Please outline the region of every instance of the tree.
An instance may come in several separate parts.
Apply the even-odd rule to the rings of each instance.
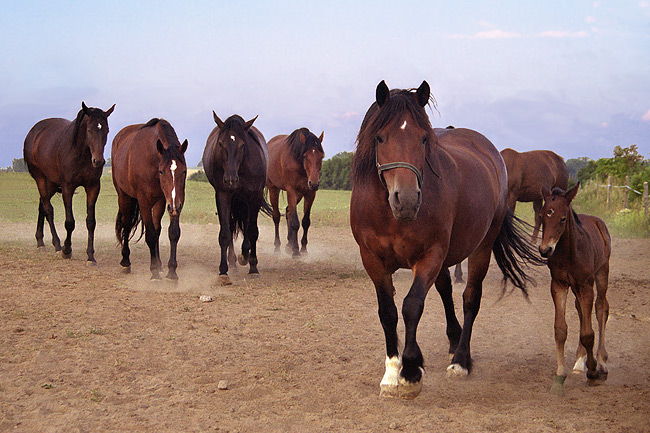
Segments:
[[[321,188],[325,189],[346,190],[351,190],[350,170],[352,157],[352,152],[340,152],[327,160],[323,161],[320,180]]]
[[[12,162],[12,168],[14,172],[26,172],[27,168],[23,157],[18,159],[14,158]]]
[[[577,179],[578,172],[582,169],[587,166],[589,162],[594,160],[587,157],[578,157],[580,158],[575,158],[567,160],[566,163],[569,173],[569,177],[573,179]]]

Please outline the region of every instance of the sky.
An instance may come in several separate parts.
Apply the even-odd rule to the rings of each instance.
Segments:
[[[212,109],[223,119],[237,113],[247,120],[259,115],[255,123],[267,139],[306,126],[318,136],[323,130],[326,159],[342,151],[353,151],[359,126],[374,98],[376,85],[384,79],[390,88],[414,88],[426,79],[438,104],[428,112],[434,127],[454,126],[475,129],[490,139],[499,150],[508,147],[521,151],[549,148],[564,157],[611,157],[614,146],[636,145],[644,158],[650,159],[650,0],[613,0],[524,2],[520,0],[396,1],[191,1],[19,1],[0,0],[0,167],[11,166],[13,158],[21,158],[24,139],[31,126],[48,116],[74,119],[83,102],[105,110],[117,104],[109,120],[110,133],[104,156],[109,158],[112,139],[121,128],[157,117],[168,119],[181,139],[190,141],[186,157],[189,166],[198,166],[208,135],[214,126]]]

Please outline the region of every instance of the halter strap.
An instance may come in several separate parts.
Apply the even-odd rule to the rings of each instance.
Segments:
[[[411,170],[416,176],[418,183],[418,188],[422,187],[423,176],[421,172],[413,165],[409,163],[405,162],[392,162],[384,164],[379,164],[378,159],[377,153],[377,149],[375,149],[375,161],[381,183],[387,188],[385,181],[383,177],[383,172],[386,171],[397,168],[405,168]],[[431,171],[436,177],[440,178],[440,176],[433,168],[427,156],[425,160],[428,166]]]

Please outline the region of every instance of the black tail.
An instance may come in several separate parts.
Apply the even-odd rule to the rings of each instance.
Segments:
[[[522,290],[525,296],[528,297],[526,286],[528,282],[535,284],[534,280],[525,273],[523,267],[529,264],[540,266],[547,263],[538,255],[537,250],[528,240],[529,236],[523,228],[527,223],[513,215],[512,211],[508,209],[500,230],[492,249],[497,263],[504,276],[504,291],[506,281],[510,281],[515,286]]]
[[[119,210],[116,218],[115,231],[116,236],[119,244],[122,245],[123,243],[124,235],[127,235],[129,240],[133,238],[137,230],[138,224],[142,225],[141,226],[141,232],[139,237],[136,242],[142,238],[144,231],[144,225],[142,222],[142,217],[137,200],[133,200],[133,204],[131,213],[128,217],[130,228],[128,232],[126,232],[126,228],[122,224],[122,214]]]

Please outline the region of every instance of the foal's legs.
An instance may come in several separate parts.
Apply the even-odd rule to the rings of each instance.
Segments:
[[[302,220],[303,235],[301,241],[301,247],[300,251],[303,255],[307,253],[307,245],[308,241],[307,234],[311,223],[310,216],[311,209],[315,198],[316,193],[315,191],[311,191],[304,195],[303,219]]]
[[[595,304],[596,314],[599,330],[599,342],[597,352],[597,369],[599,378],[606,379],[608,373],[607,364],[608,356],[605,347],[605,333],[609,312],[609,305],[606,296],[608,286],[609,264],[608,262],[602,269],[597,272],[595,280],[597,291],[596,303]]]
[[[587,281],[574,288],[574,292],[579,301],[580,305],[579,317],[580,321],[580,343],[585,348],[587,357],[586,361],[587,375],[588,379],[595,379],[599,376],[596,370],[597,364],[593,354],[594,338],[594,333],[591,322],[591,317],[594,300],[593,285],[593,281]]]
[[[556,351],[557,367],[553,385],[550,391],[554,394],[559,395],[563,395],[563,384],[566,377],[566,373],[564,365],[564,351],[567,335],[567,326],[565,317],[566,305],[566,301],[569,287],[552,279],[551,284],[551,293],[554,304],[555,311],[554,326],[554,332],[556,347]]]

